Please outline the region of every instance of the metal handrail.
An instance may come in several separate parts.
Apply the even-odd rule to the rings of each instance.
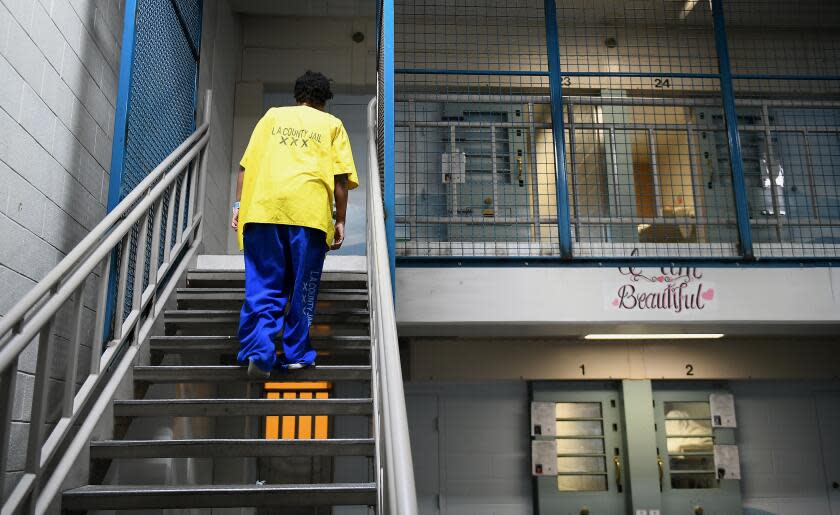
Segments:
[[[45,514],[58,494],[136,357],[140,346],[149,336],[176,284],[201,245],[204,195],[212,95],[209,90],[204,99],[203,120],[195,132],[180,145],[137,186],[40,282],[0,320],[0,474],[0,492],[10,490],[0,514],[11,515],[23,507],[28,513]],[[20,444],[10,440],[15,389],[19,357],[32,342],[38,349],[24,473],[9,490],[5,488],[6,463],[11,446]],[[68,346],[61,416],[50,432],[46,434],[47,387],[51,369],[50,356],[57,346]],[[98,279],[93,337],[84,334],[85,286],[91,277]],[[114,271],[117,278],[117,303],[111,319],[106,319],[112,256],[118,248],[122,256]],[[55,339],[53,333],[59,313],[65,306],[72,307],[69,343]],[[85,341],[91,345],[91,357],[87,376],[76,392],[78,360]],[[105,326],[113,323],[113,337],[102,350]],[[130,298],[130,310],[125,314],[125,301]],[[129,281],[129,270],[133,266],[134,277]],[[149,284],[144,284],[147,271]]]
[[[393,515],[416,515],[418,511],[399,351],[390,266],[388,256],[382,193],[378,167],[376,140],[377,109],[375,97],[368,105],[367,231],[367,265],[371,320],[372,365],[373,375],[374,421],[377,438],[376,471],[379,499],[379,513]]]

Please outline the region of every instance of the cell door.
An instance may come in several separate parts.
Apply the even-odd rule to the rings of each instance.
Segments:
[[[658,388],[653,392],[657,449],[657,456],[662,504],[662,513],[670,515],[738,515],[742,512],[739,480],[719,479],[714,457],[714,445],[735,443],[734,429],[713,428],[710,404],[710,394],[723,392],[712,390],[701,390],[691,391],[663,388]]]
[[[628,512],[625,471],[626,467],[621,416],[621,400],[617,385],[610,383],[584,384],[554,383],[534,383],[532,401],[554,403],[554,435],[540,435],[533,438],[543,440],[555,440],[557,450],[557,476],[542,476],[536,478],[536,488],[538,515],[620,515]]]
[[[522,106],[508,105],[446,103],[442,120],[448,126],[441,132],[442,146],[446,149],[442,157],[442,179],[447,191],[446,211],[449,215],[448,236],[449,241],[473,241],[504,242],[529,241],[538,207],[531,202],[537,187],[533,156],[527,151],[529,139],[534,137],[525,125],[526,113]]]
[[[840,515],[840,442],[837,437],[840,433],[840,393],[828,393],[817,396],[817,412],[819,420],[823,457],[831,515]]]

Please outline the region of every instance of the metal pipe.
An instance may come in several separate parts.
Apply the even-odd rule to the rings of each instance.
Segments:
[[[820,219],[820,213],[813,172],[813,167],[811,147],[808,137],[808,132],[807,130],[802,133],[806,156],[806,173],[809,183],[809,192],[811,199],[812,212],[814,217],[819,221]]]
[[[47,395],[48,391],[49,369],[51,365],[50,358],[52,349],[50,343],[55,320],[52,315],[47,322],[40,328],[38,343],[38,351],[35,374],[29,430],[26,453],[25,472],[31,474],[39,475],[41,468],[41,453],[46,421]],[[37,493],[37,482],[33,488]]]
[[[692,183],[692,193],[695,216],[695,229],[698,242],[705,240],[706,236],[705,225],[701,225],[701,220],[705,215],[705,207],[703,204],[705,196],[701,196],[700,193],[703,189],[703,183],[697,171],[696,155],[694,151],[694,137],[692,129],[687,129],[687,141],[689,157],[689,164]]]
[[[751,229],[740,135],[738,131],[737,111],[724,17],[724,9],[722,0],[711,0],[716,48],[718,56],[721,89],[728,140],[736,212],[738,221],[737,223],[742,255],[745,260],[754,260],[753,241]]]
[[[114,228],[100,244],[95,247],[92,254],[74,268],[69,277],[65,277],[61,287],[39,309],[27,322],[22,329],[0,348],[0,370],[5,369],[19,354],[28,343],[40,330],[67,299],[70,294],[112,249],[117,243],[128,235],[133,225],[143,214],[142,209],[148,209],[153,201],[159,198],[163,190],[170,186],[184,168],[185,162],[188,162],[207,141],[208,137],[204,136],[185,158],[171,169],[169,174],[159,181],[148,195]]]
[[[491,137],[491,169],[492,191],[492,204],[494,216],[497,212],[498,206],[498,191],[497,168],[497,155],[496,146],[497,142],[496,135],[496,125],[490,125]]]
[[[413,126],[421,128],[477,128],[477,129],[490,127],[492,125],[502,128],[518,128],[523,129],[529,127],[529,123],[512,121],[506,122],[492,121],[464,121],[452,120],[450,121],[415,121]],[[540,123],[534,125],[536,128],[549,129],[553,126],[549,123]],[[409,122],[397,122],[395,127],[409,127]]]
[[[396,102],[441,102],[464,103],[509,103],[524,104],[528,103],[539,104],[550,104],[550,96],[546,95],[523,95],[475,94],[435,93],[405,93],[397,95]]]
[[[368,216],[368,239],[374,252],[368,255],[368,273],[375,281],[376,289],[370,293],[376,297],[376,313],[371,313],[371,323],[377,322],[381,329],[376,332],[377,338],[371,345],[379,351],[382,386],[379,391],[382,395],[386,448],[384,452],[389,468],[386,472],[386,478],[391,495],[389,502],[392,514],[417,515],[417,503],[402,376],[396,327],[390,258],[387,252],[387,239],[384,221],[383,202],[376,159],[375,139],[376,131],[376,100],[372,99],[368,107],[369,166],[368,171],[368,212],[374,216]]]
[[[99,290],[97,299],[95,323],[93,340],[91,343],[91,354],[89,374],[98,374],[100,370],[100,361],[105,331],[105,319],[107,308],[109,285],[109,280],[111,265],[111,256],[106,256],[102,262],[102,270],[99,277]]]
[[[762,124],[764,136],[767,147],[767,157],[766,161],[768,177],[770,182],[771,203],[774,217],[776,221],[776,225],[775,229],[778,242],[781,243],[783,239],[783,223],[780,211],[780,203],[776,189],[776,178],[774,175],[774,170],[777,160],[776,160],[774,147],[772,141],[772,133],[769,124],[769,111],[767,105],[762,105]]]
[[[0,320],[0,338],[5,338],[12,329],[41,298],[52,288],[92,249],[97,247],[97,243],[129,210],[149,189],[153,187],[164,173],[178,158],[207,132],[209,124],[204,123],[166,158],[99,223],[49,273]],[[3,340],[1,347],[7,344],[7,340]]]
[[[649,128],[646,132],[648,143],[648,150],[650,154],[652,178],[654,189],[654,205],[657,216],[663,216],[663,208],[661,200],[661,186],[659,180],[656,143],[653,129]]]
[[[536,135],[534,127],[535,117],[534,103],[528,102],[529,124],[529,135],[530,139],[529,148],[529,166],[532,185],[531,189],[532,195],[531,201],[532,205],[534,223],[535,239],[541,238],[541,226],[539,221],[540,215],[539,180],[539,174],[536,159],[537,154],[536,147]]]
[[[407,180],[408,184],[409,204],[409,215],[410,219],[415,219],[417,211],[417,167],[414,155],[418,148],[416,140],[416,107],[414,101],[410,99],[408,108],[409,122],[409,137],[407,153],[408,165],[408,175]],[[416,224],[409,224],[409,239],[414,240],[416,237]]]
[[[75,387],[77,371],[78,359],[82,338],[82,317],[84,310],[83,296],[85,283],[83,283],[76,291],[72,298],[74,305],[74,314],[72,324],[71,339],[70,343],[71,351],[65,364],[64,392],[62,410],[62,416],[67,417],[71,415],[73,411],[73,401],[75,394]]]
[[[458,184],[454,179],[453,166],[455,162],[456,142],[456,125],[450,125],[450,156],[449,154],[450,164],[449,168],[450,174],[450,180],[449,184],[450,188],[451,213],[453,216],[458,214],[459,203],[458,200]]]
[[[9,452],[11,448],[11,426],[14,402],[15,397],[16,381],[18,371],[17,362],[14,362],[10,367],[0,370],[0,399],[3,399],[0,403],[0,473],[0,492],[7,492],[7,487],[6,482],[8,474],[6,475]]]
[[[579,205],[577,175],[576,132],[575,110],[572,103],[566,104],[569,127],[569,149],[570,171],[570,176],[572,184],[572,211],[571,215],[573,219],[577,219],[579,215]],[[574,224],[575,230],[575,241],[579,243],[581,241],[580,228],[579,224]]]
[[[131,238],[133,231],[133,227],[125,235],[122,240],[120,265],[118,271],[118,291],[117,295],[114,316],[114,339],[118,339],[122,337],[122,325],[125,314],[125,302],[127,294],[127,280],[129,263]]]

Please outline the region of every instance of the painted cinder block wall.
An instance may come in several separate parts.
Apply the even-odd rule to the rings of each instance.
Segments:
[[[106,208],[125,0],[0,0],[0,243],[0,285],[0,315],[5,313],[55,266],[104,216]],[[23,467],[32,397],[36,350],[31,345],[20,358],[12,437],[13,445],[6,474],[18,477]],[[57,319],[48,398],[60,396],[68,336],[68,312]],[[86,293],[85,335],[92,335],[94,279],[88,282]],[[79,362],[86,376],[90,346],[83,346]],[[60,403],[49,402],[48,420],[56,420]]]

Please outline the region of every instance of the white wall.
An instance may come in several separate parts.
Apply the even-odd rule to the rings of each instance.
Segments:
[[[241,28],[238,15],[232,13],[227,0],[205,1],[203,23],[199,86],[200,91],[213,89],[213,106],[211,121],[206,195],[204,201],[204,251],[208,253],[225,253],[229,230],[228,224],[231,204],[229,180],[232,173],[231,164],[234,124],[234,97],[240,62]]]
[[[264,99],[288,99],[297,77],[307,70],[322,72],[333,81],[332,91],[337,95],[336,103],[357,104],[359,94],[374,96],[376,84],[375,60],[376,56],[374,10],[364,10],[359,6],[329,4],[317,17],[308,12],[306,16],[267,16],[241,15],[241,66],[237,76],[232,139],[233,143],[230,161],[229,189],[233,195],[238,164],[254,126],[265,111]],[[365,138],[361,144],[353,140],[357,168],[363,172],[366,163],[359,154],[364,154]],[[233,255],[239,252],[235,235],[229,231],[226,244],[226,252]],[[360,44],[350,38],[356,32],[362,32],[366,37]]]
[[[124,6],[123,0],[0,0],[0,242],[0,281],[4,286],[0,299],[0,314],[5,313],[103,218],[106,209]],[[13,446],[8,468],[14,478],[21,474],[31,404],[36,352],[32,347],[22,354],[12,429]],[[63,361],[68,335],[68,318],[66,314],[58,320],[50,384],[50,399],[57,399],[64,374]],[[85,335],[92,334],[92,295],[86,295]],[[85,345],[79,363],[87,363],[90,350]],[[49,408],[47,417],[54,420],[59,412]],[[95,292],[94,281],[89,281],[88,293]]]
[[[529,334],[566,334],[581,335],[590,332],[622,332],[615,324],[623,324],[627,332],[667,332],[680,329],[690,332],[718,332],[744,334],[777,334],[786,324],[796,328],[794,334],[836,334],[840,318],[840,275],[835,269],[818,267],[798,268],[698,268],[703,278],[690,281],[684,293],[696,294],[698,287],[712,298],[702,303],[702,309],[627,309],[616,303],[622,288],[629,284],[638,293],[663,295],[669,283],[658,268],[636,269],[653,278],[663,277],[661,281],[638,280],[616,268],[569,268],[525,266],[516,268],[400,268],[397,272],[397,321],[411,334],[439,334],[422,332],[423,328],[443,328],[451,334],[458,327],[470,327],[470,336],[493,335],[492,331],[500,327],[525,327]],[[669,274],[664,274],[677,283],[681,282]]]

